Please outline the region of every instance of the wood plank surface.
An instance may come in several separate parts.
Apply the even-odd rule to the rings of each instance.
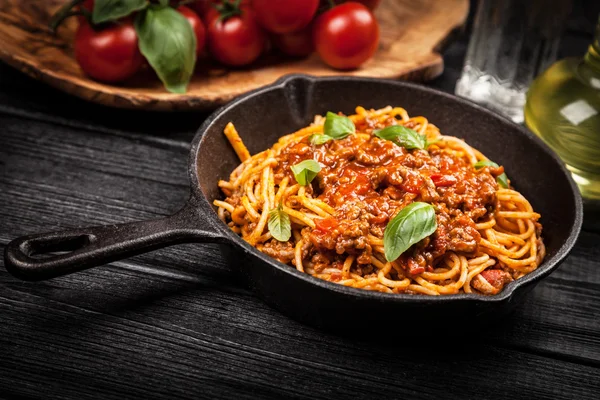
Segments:
[[[600,319],[590,317],[600,315],[600,235],[586,231],[562,268],[540,284],[513,316],[489,332],[459,341],[444,340],[444,331],[452,327],[440,327],[440,340],[406,344],[392,331],[359,340],[334,336],[297,323],[267,307],[236,281],[215,245],[184,245],[151,253],[78,274],[39,283],[20,282],[0,268],[0,350],[0,387],[11,387],[11,395],[35,396],[41,388],[47,398],[93,398],[97,389],[107,398],[228,398],[285,397],[308,398],[371,398],[384,392],[394,397],[435,398],[489,396],[504,386],[503,399],[518,395],[539,398],[558,398],[568,394],[591,399],[600,389]],[[5,244],[15,236],[38,231],[149,218],[173,212],[187,197],[187,146],[168,144],[70,126],[57,121],[36,121],[8,112],[0,112],[2,132],[0,191],[0,243]],[[36,383],[44,376],[43,387]]]
[[[474,339],[465,342],[401,343],[389,332],[385,342],[375,336],[361,340],[350,340],[315,331],[278,315],[245,291],[229,290],[225,284],[186,283],[117,268],[92,271],[83,276],[50,283],[38,294],[20,290],[3,275],[1,280],[10,287],[0,297],[0,309],[8,318],[1,328],[0,344],[4,350],[0,384],[16,380],[25,384],[14,389],[14,394],[33,395],[40,389],[51,395],[93,395],[95,387],[108,398],[251,398],[261,397],[278,398],[370,398],[387,393],[389,397],[436,398],[488,398],[502,387],[501,399],[525,396],[536,398],[560,398],[568,395],[591,399],[600,388],[597,378],[598,368],[529,352],[503,348],[487,340]],[[44,383],[53,386],[28,388],[26,383],[35,384],[37,376],[45,376]],[[44,342],[36,332],[43,332]]]
[[[76,274],[39,283],[23,282],[8,274],[0,261],[0,399],[253,399],[257,398],[356,399],[390,398],[441,399],[598,399],[600,383],[600,232],[584,231],[569,258],[557,271],[540,283],[513,315],[489,330],[458,339],[447,339],[451,326],[439,326],[439,338],[407,342],[400,333],[406,324],[399,315],[388,331],[359,338],[337,336],[297,323],[265,305],[237,281],[216,245],[180,245]],[[206,113],[159,114],[114,110],[73,99],[0,64],[0,251],[14,237],[30,233],[103,223],[116,223],[168,215],[185,202],[189,191],[186,173],[189,142]],[[453,64],[450,77],[433,84],[448,89],[459,69]],[[465,45],[459,43],[458,51],[450,56],[462,60]]]

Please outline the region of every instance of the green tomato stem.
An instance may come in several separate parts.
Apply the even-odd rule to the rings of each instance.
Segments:
[[[224,21],[229,18],[242,15],[241,4],[241,0],[225,0],[220,4],[215,4],[214,6],[220,14],[219,20]]]
[[[70,2],[66,3],[55,13],[50,22],[49,26],[52,32],[55,33],[57,29],[64,20],[69,17],[76,15],[82,15],[82,13],[77,11],[71,10],[77,5],[84,2],[84,0],[71,0]]]

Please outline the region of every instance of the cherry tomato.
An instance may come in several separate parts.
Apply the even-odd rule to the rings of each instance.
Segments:
[[[299,31],[285,34],[275,35],[272,36],[272,40],[275,46],[281,50],[284,53],[290,56],[297,57],[305,57],[314,52],[314,44],[312,36],[312,27],[310,26]]]
[[[94,7],[94,0],[85,0],[81,5],[82,8],[90,12],[92,12]]]
[[[203,19],[205,18],[205,17],[212,8],[212,1],[210,0],[198,0],[194,2],[187,5],[187,6],[191,8]]]
[[[94,0],[86,0],[78,6],[80,11],[84,11],[90,14],[90,16],[93,12],[94,4]],[[87,21],[86,16],[80,14],[77,18],[80,23]]]
[[[266,39],[266,35],[257,22],[254,13],[250,7],[243,4],[231,15],[223,19],[218,11],[211,11],[207,17],[207,28],[209,49],[212,55],[219,61],[225,64],[233,66],[241,66],[249,64],[256,60],[264,49]],[[234,3],[228,3],[232,7],[236,8]]]
[[[372,12],[362,4],[354,2],[347,2],[333,8],[319,16],[315,22],[313,35],[317,52],[326,64],[334,68],[345,70],[356,68],[372,57],[376,50],[379,42],[379,26]]]
[[[319,5],[319,0],[253,0],[252,5],[256,13],[256,16],[260,24],[267,30],[274,33],[283,34],[297,31],[307,26],[314,17]]]
[[[201,53],[204,48],[206,40],[206,34],[204,25],[202,21],[198,15],[193,11],[189,8],[185,6],[181,6],[176,9],[180,13],[186,18],[192,27],[195,34],[197,43],[196,50],[197,56]]]
[[[237,0],[200,0],[198,3],[202,4],[199,8],[196,4],[197,11],[202,18],[205,22],[205,24],[215,16],[221,15],[219,9],[223,9],[224,5],[227,10],[227,6],[232,7],[231,3],[233,3]],[[239,7],[243,8],[247,7],[251,7],[251,0],[241,0],[239,6]],[[201,15],[198,9],[203,10]]]
[[[117,82],[122,81],[132,76],[138,71],[144,60],[138,48],[137,36],[131,19],[124,19],[118,24],[112,24],[100,30],[94,30],[86,21],[80,23],[75,35],[74,48],[75,58],[84,72],[94,79],[105,82]]]

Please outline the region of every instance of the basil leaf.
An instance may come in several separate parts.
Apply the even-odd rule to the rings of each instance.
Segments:
[[[505,188],[509,188],[508,179],[506,173],[503,173],[496,178],[497,182],[501,187]]]
[[[277,208],[272,210],[269,212],[268,227],[269,231],[274,238],[279,241],[284,242],[289,240],[291,236],[291,223],[288,214],[283,211],[281,203]]]
[[[294,174],[296,180],[300,185],[305,186],[309,184],[317,175],[321,169],[319,163],[314,160],[305,160],[291,167],[292,171]]]
[[[400,125],[392,125],[380,130],[375,131],[374,135],[382,139],[391,141],[407,149],[422,149],[426,148],[426,137],[411,129]]]
[[[94,7],[92,13],[92,21],[94,24],[98,24],[109,21],[113,21],[145,8],[148,4],[148,0],[94,0]]]
[[[500,166],[496,163],[492,161],[488,160],[482,160],[480,161],[479,161],[473,165],[475,169],[480,169],[484,167],[492,167],[496,168]]]
[[[488,160],[483,160],[474,164],[475,169],[480,169],[484,167],[491,167],[498,168],[499,166],[498,164],[492,161]],[[509,188],[508,179],[506,173],[503,173],[496,178],[497,182],[501,187],[505,188]]]
[[[169,7],[158,8],[152,7],[136,16],[135,27],[138,37],[139,48],[168,90],[174,93],[184,93],[193,73],[196,61],[196,37],[190,24],[185,17],[174,9]]]
[[[418,242],[434,233],[437,228],[437,222],[434,207],[430,204],[422,202],[414,202],[402,209],[390,222],[386,227],[384,233],[384,250],[386,259],[390,262],[396,259],[410,247]]]
[[[351,134],[355,134],[355,126],[353,122],[349,118],[344,116],[340,116],[329,111],[326,115],[326,119],[324,125],[324,134],[332,138],[337,140],[342,139],[346,137]]]
[[[309,142],[314,145],[320,145],[334,139],[332,137],[324,134],[314,134],[309,137]]]
[[[428,140],[426,136],[425,139],[425,149],[426,149],[431,145],[437,143],[441,141],[442,140],[438,138],[431,141]]]

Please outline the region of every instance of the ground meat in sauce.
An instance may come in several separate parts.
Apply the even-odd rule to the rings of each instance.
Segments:
[[[514,281],[509,272],[503,270],[495,269],[489,269],[484,271],[479,275],[472,281],[472,286],[477,290],[484,294],[491,295],[499,293],[506,283]]]
[[[295,181],[289,167],[307,159],[316,159],[323,168],[310,187],[313,194],[336,210],[333,218],[317,220],[315,229],[303,231],[303,238],[312,245],[306,252],[316,273],[326,268],[341,269],[346,255],[355,255],[354,273],[362,273],[372,270],[371,261],[372,248],[367,235],[382,238],[385,227],[394,215],[411,202],[420,201],[431,203],[436,209],[438,228],[434,234],[414,246],[397,260],[409,276],[432,270],[439,259],[448,251],[470,254],[476,254],[481,237],[475,226],[477,222],[483,220],[495,206],[497,185],[495,177],[500,171],[484,168],[477,170],[466,160],[449,151],[433,146],[428,150],[408,150],[390,141],[367,135],[351,135],[341,140],[334,140],[318,146],[311,145],[307,138],[284,149],[275,171],[276,178],[286,176]],[[292,245],[272,241],[265,244],[261,251],[283,262],[290,263],[294,258]],[[474,282],[489,292],[499,281],[503,285],[508,278],[494,273],[492,282]],[[361,132],[370,132],[375,125],[370,122],[356,129]]]
[[[288,264],[294,259],[294,249],[293,245],[289,242],[281,242],[274,240],[272,240],[265,243],[260,249],[264,253],[277,260],[283,263]]]

